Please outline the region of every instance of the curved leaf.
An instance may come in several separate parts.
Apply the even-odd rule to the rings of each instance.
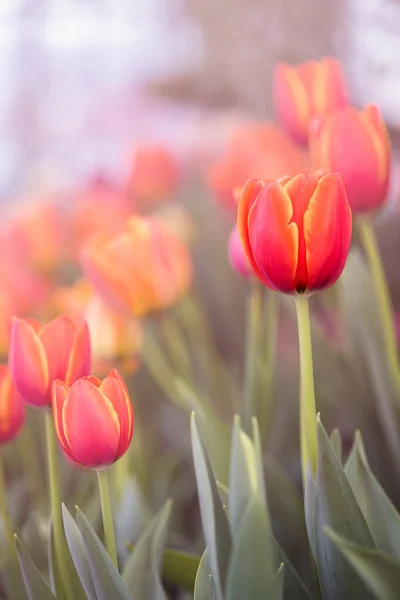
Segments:
[[[164,578],[170,582],[175,584],[183,590],[193,593],[195,586],[195,582],[201,558],[197,555],[168,548],[165,548],[163,556],[163,564],[162,573]]]
[[[14,537],[16,550],[22,574],[29,600],[54,600],[56,599],[42,575],[32,560],[22,543],[17,536]]]
[[[198,569],[195,582],[194,596],[194,600],[216,600],[216,593],[208,561],[207,550],[205,550],[201,558]]]

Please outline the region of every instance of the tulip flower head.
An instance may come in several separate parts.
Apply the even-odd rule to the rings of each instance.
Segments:
[[[229,261],[232,267],[238,274],[247,279],[253,276],[253,270],[244,251],[242,243],[239,234],[237,226],[235,226],[232,231],[229,238],[228,247],[228,251]]]
[[[55,381],[52,389],[54,419],[57,436],[60,444],[67,456],[74,462],[86,467],[94,469],[104,469],[123,456],[129,447],[132,438],[134,421],[134,415],[127,389],[123,380],[117,370],[113,370],[103,381],[93,376],[81,378],[69,387],[64,381]]]
[[[11,329],[11,336],[9,354],[9,366],[12,379],[17,390],[28,404],[38,407],[51,406],[51,387],[54,380],[62,378],[69,385],[81,377],[87,375],[90,371],[90,340],[87,324],[82,320],[74,319],[61,315],[44,326],[34,320],[13,318]]]
[[[129,219],[126,230],[121,234],[88,247],[82,254],[81,265],[87,277],[98,294],[115,309],[138,316],[165,309],[177,302],[186,292],[191,282],[192,268],[190,257],[187,247],[179,240],[160,222],[154,218],[136,216]]]
[[[359,111],[352,107],[347,107],[330,115],[325,119],[314,122],[310,128],[310,149],[313,166],[328,172],[337,171],[342,175],[351,208],[354,213],[361,213],[374,210],[382,206],[387,198],[390,172],[391,154],[390,143],[386,127],[377,108],[371,105]]]
[[[320,177],[313,173],[307,173],[275,182],[266,182],[258,180],[249,180],[243,190],[238,209],[238,229],[246,255],[255,273],[267,287],[288,294],[310,294],[330,286],[338,279],[345,265],[351,241],[352,223],[351,213],[342,179],[339,174],[327,174]]]
[[[305,62],[295,67],[285,63],[279,63],[276,68],[273,82],[276,111],[283,127],[297,143],[307,144],[309,125],[313,118],[325,116],[347,104],[347,93],[345,88],[344,79],[340,65],[335,59],[328,57],[318,61]]]
[[[23,400],[13,384],[8,368],[4,365],[0,365],[0,445],[12,441],[16,437],[24,422],[25,416],[25,406]]]

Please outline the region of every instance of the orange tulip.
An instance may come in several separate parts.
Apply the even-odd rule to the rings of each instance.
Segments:
[[[9,366],[14,385],[26,402],[38,407],[51,406],[51,387],[54,380],[62,378],[69,386],[76,380],[90,372],[90,340],[87,324],[83,321],[73,320],[62,314],[44,326],[33,320],[14,318],[12,323],[9,356]]]
[[[0,445],[12,441],[17,435],[23,424],[25,417],[25,408],[23,400],[13,385],[8,368],[4,365],[0,365]]]
[[[84,271],[97,293],[116,309],[139,316],[167,308],[179,300],[186,292],[191,282],[192,272],[190,257],[186,246],[172,235],[169,230],[154,218],[132,217],[129,221],[125,232],[110,239],[88,247],[82,254],[81,264]]]
[[[387,198],[391,161],[391,149],[387,130],[378,110],[375,106],[368,106],[360,111],[351,107],[347,107],[314,124],[310,129],[310,146],[312,162],[315,167],[327,171],[338,171],[342,175],[351,207],[354,213],[360,213],[370,211],[378,208],[384,204]]]
[[[327,57],[319,61],[305,62],[295,67],[285,63],[279,63],[276,68],[273,83],[275,104],[278,117],[283,127],[296,142],[303,144],[307,143],[309,123],[316,117],[322,117],[348,104],[343,74],[339,63],[335,59]]]
[[[330,286],[338,279],[345,265],[351,241],[352,221],[351,212],[342,180],[339,174],[329,174],[319,177],[312,173],[298,175],[291,179],[267,183],[257,180],[251,180],[246,184],[240,200],[238,212],[238,228],[246,255],[255,273],[265,285],[275,290],[289,294],[310,294]]]
[[[242,243],[239,234],[237,226],[235,226],[232,231],[229,238],[228,247],[228,253],[229,261],[233,269],[240,275],[245,278],[250,278],[253,274],[253,270],[244,251]]]
[[[94,469],[102,469],[110,465],[123,456],[129,447],[132,438],[134,421],[134,415],[127,389],[123,380],[117,370],[112,370],[103,381],[93,376],[81,378],[70,387],[64,382],[58,380],[54,382],[52,391],[54,420],[57,436],[60,444],[67,456],[76,463]]]

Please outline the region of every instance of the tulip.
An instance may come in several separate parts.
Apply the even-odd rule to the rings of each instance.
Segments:
[[[303,144],[307,143],[309,123],[316,117],[323,117],[340,108],[347,105],[347,96],[341,67],[335,59],[327,57],[319,61],[305,62],[295,67],[285,63],[279,63],[276,68],[273,82],[274,94],[274,100],[279,120],[286,131],[297,143]]]
[[[25,409],[23,400],[13,384],[8,368],[4,365],[0,365],[0,445],[12,441],[17,435],[23,424],[25,417]]]
[[[169,230],[154,218],[134,216],[130,219],[124,232],[106,241],[102,240],[89,246],[83,251],[81,263],[83,270],[97,293],[115,309],[138,316],[165,309],[177,302],[186,292],[191,282],[192,272],[190,257],[186,246],[171,234]]]
[[[54,380],[62,378],[69,385],[81,377],[87,375],[90,371],[90,340],[87,324],[80,320],[61,315],[44,326],[33,320],[13,318],[11,329],[11,336],[9,354],[9,366],[14,385],[25,401],[34,406],[42,407],[51,406],[51,387]]]
[[[94,469],[102,469],[109,466],[124,455],[130,444],[133,432],[134,415],[127,389],[123,380],[117,370],[112,370],[103,381],[94,376],[84,377],[76,381],[71,387],[64,382],[59,380],[54,382],[52,391],[54,419],[57,437],[61,446],[68,457],[76,463]]]
[[[232,231],[229,238],[228,247],[228,251],[229,261],[233,269],[240,275],[245,278],[249,278],[254,274],[243,248],[240,238],[237,226],[235,226]]]
[[[361,111],[348,107],[336,112],[324,119],[315,122],[310,129],[310,144],[311,158],[314,166],[327,172],[336,171],[340,172],[343,178],[351,208],[354,213],[364,213],[378,208],[384,204],[387,198],[390,171],[391,155],[390,143],[386,127],[377,108],[373,106],[368,106]]]
[[[285,179],[280,182],[265,182],[257,180],[251,180],[246,184],[240,200],[238,212],[238,228],[246,255],[255,273],[266,286],[278,291],[289,294],[310,294],[330,286],[338,279],[345,265],[351,241],[352,223],[351,213],[342,179],[339,174],[329,174],[319,177],[312,172]]]

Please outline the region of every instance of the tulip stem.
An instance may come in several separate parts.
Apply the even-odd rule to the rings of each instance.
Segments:
[[[104,531],[105,543],[108,554],[116,567],[118,568],[117,553],[116,548],[114,528],[108,481],[107,469],[97,471],[100,496]]]
[[[44,411],[46,438],[50,495],[51,509],[55,552],[64,591],[69,599],[73,600],[73,591],[68,576],[68,571],[66,567],[66,563],[67,549],[62,520],[62,508],[60,500],[60,495],[57,460],[57,444],[52,412]]]
[[[358,228],[363,246],[366,253],[375,287],[380,313],[380,317],[384,343],[388,365],[397,393],[400,394],[400,371],[398,359],[394,324],[393,319],[393,310],[390,295],[380,254],[375,234],[370,219],[360,217],[357,222]]]
[[[251,281],[251,287],[247,298],[246,337],[245,371],[244,380],[244,425],[246,431],[251,432],[252,428],[252,419],[256,414],[256,408],[257,382],[259,371],[259,357],[262,311],[263,289],[258,279]]]
[[[305,481],[309,462],[312,474],[315,477],[318,459],[318,451],[315,396],[313,368],[311,333],[308,297],[300,296],[295,299],[296,305],[298,328],[300,359],[300,442],[302,469],[303,485]]]
[[[0,459],[0,511],[3,529],[8,548],[9,556],[11,563],[12,572],[9,579],[11,588],[11,581],[12,583],[12,588],[13,596],[16,600],[20,598],[19,593],[21,593],[21,589],[17,591],[17,586],[22,588],[22,582],[20,579],[20,570],[14,543],[14,535],[12,522],[8,506],[7,498],[6,485],[4,474],[4,469],[2,457]]]
[[[263,383],[262,396],[257,411],[260,429],[263,435],[267,436],[271,421],[271,415],[274,405],[274,383],[276,356],[277,335],[279,314],[279,294],[271,290],[266,290],[265,323],[266,336],[265,341],[263,363]]]

